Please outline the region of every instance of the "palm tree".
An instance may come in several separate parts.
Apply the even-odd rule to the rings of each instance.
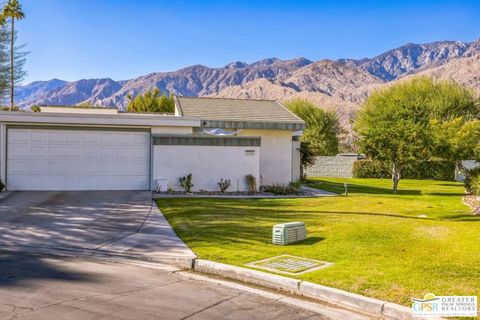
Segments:
[[[22,20],[25,16],[22,10],[22,6],[18,0],[8,0],[4,7],[2,12],[2,16],[6,19],[7,18],[11,18],[11,27],[10,60],[10,108],[13,112],[14,106],[14,84],[15,80],[14,67],[14,51],[15,29],[14,31],[15,20]]]

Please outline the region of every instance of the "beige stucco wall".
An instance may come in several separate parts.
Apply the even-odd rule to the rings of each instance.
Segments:
[[[192,191],[198,191],[201,189],[211,191],[217,191],[218,187],[217,182],[222,178],[231,180],[231,188],[227,191],[248,191],[248,186],[246,180],[246,175],[251,174],[256,177],[258,187],[259,176],[260,152],[259,147],[236,147],[214,146],[184,146],[154,145],[153,150],[152,173],[152,179],[168,179],[169,186],[175,190],[183,191],[179,183],[179,178],[192,173],[194,186]],[[246,150],[255,150],[254,155],[246,155]],[[152,187],[156,184],[152,183]]]
[[[284,130],[262,130],[244,129],[239,132],[239,136],[261,136],[260,165],[260,174],[263,185],[269,185],[276,183],[286,184],[292,181],[292,132]]]

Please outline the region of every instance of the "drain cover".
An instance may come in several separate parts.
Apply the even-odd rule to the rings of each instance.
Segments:
[[[328,267],[332,265],[332,263],[328,262],[305,258],[296,256],[288,255],[281,255],[279,256],[252,262],[245,265],[247,266],[279,273],[290,274],[300,274],[309,272]]]

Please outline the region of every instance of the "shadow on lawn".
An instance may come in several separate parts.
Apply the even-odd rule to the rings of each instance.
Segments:
[[[390,188],[377,187],[365,185],[358,184],[348,183],[348,191],[350,194],[355,193],[363,194],[388,195],[394,195]],[[338,193],[343,193],[345,189],[344,188],[344,183],[338,183],[329,181],[321,180],[312,180],[307,183],[308,186],[326,191],[330,191]],[[421,190],[405,190],[399,189],[397,195],[421,195]]]
[[[451,215],[443,217],[442,221],[443,220],[459,221],[463,222],[480,222],[480,216],[475,215],[471,214],[466,215],[458,214],[456,215]]]
[[[286,205],[279,201],[268,199],[250,199],[246,200],[242,199],[238,200],[222,199],[218,199],[215,204],[209,203],[206,209],[209,217],[214,224],[219,222],[233,224],[232,229],[238,228],[243,224],[245,220],[250,220],[252,216],[260,219],[264,222],[268,222],[272,225],[282,223],[294,221],[301,221],[305,222],[314,219],[319,216],[328,215],[352,215],[395,218],[414,220],[445,221],[443,220],[458,221],[465,221],[480,222],[480,217],[469,213],[461,214],[454,214],[437,217],[420,217],[413,215],[406,215],[390,213],[360,211],[356,211],[352,207],[352,211],[324,210],[303,210],[298,207],[292,210],[290,204]],[[189,217],[190,223],[196,223],[205,225],[205,221],[208,221],[202,213],[195,218]],[[203,204],[197,201],[196,205],[192,203],[193,206],[202,207]],[[226,217],[225,212],[232,212],[231,221],[230,217]],[[244,207],[239,207],[239,200]]]
[[[307,239],[304,240],[296,243],[290,244],[288,245],[291,246],[309,245],[312,245],[322,241],[326,239],[322,237],[311,236],[313,237],[308,237],[308,233],[307,235]]]

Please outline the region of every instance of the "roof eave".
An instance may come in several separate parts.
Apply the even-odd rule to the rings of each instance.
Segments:
[[[305,124],[303,121],[289,122],[262,121],[249,121],[227,120],[208,120],[202,119],[202,128],[213,128],[236,129],[247,129],[270,130],[280,130],[297,131],[301,131],[305,129]]]

